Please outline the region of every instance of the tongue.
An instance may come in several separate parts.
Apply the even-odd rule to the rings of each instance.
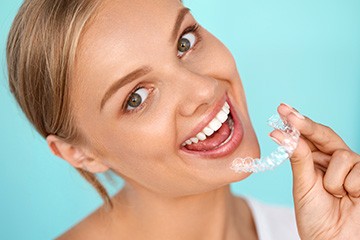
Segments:
[[[193,143],[190,145],[186,145],[186,148],[190,150],[197,151],[205,151],[213,149],[217,147],[226,140],[229,136],[231,131],[227,120],[215,133],[206,139],[197,143]]]

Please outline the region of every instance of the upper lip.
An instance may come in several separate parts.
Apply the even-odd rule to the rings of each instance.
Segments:
[[[182,142],[182,143],[191,138],[195,136],[200,132],[215,118],[217,114],[222,108],[225,103],[227,98],[225,94],[224,97],[221,98],[214,107],[213,109],[207,116],[203,117],[199,124],[197,124],[195,128],[191,131],[191,133],[187,135],[187,136]]]

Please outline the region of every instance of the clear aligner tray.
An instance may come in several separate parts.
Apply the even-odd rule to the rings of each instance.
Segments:
[[[281,130],[286,137],[281,143],[279,147],[268,156],[259,158],[253,158],[249,157],[241,158],[236,158],[232,163],[230,168],[236,172],[260,172],[273,169],[282,163],[286,160],[290,158],[297,146],[299,139],[300,135],[299,131],[282,120],[279,115],[273,115],[268,119],[267,124],[276,129]]]

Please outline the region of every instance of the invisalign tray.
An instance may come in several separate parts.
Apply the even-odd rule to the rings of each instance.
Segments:
[[[270,126],[274,128],[282,131],[286,137],[278,148],[268,156],[260,158],[253,158],[249,157],[241,158],[236,158],[232,163],[230,168],[236,172],[260,172],[273,169],[282,163],[286,160],[290,158],[297,146],[299,139],[300,135],[299,131],[282,120],[279,115],[274,115],[269,118],[267,122]]]

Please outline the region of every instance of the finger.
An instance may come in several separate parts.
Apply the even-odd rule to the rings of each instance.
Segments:
[[[304,119],[305,117],[299,113],[296,109],[289,105],[285,103],[281,103],[278,107],[278,109],[277,109],[279,114],[283,120],[287,120],[287,116],[291,113],[298,114],[298,116],[300,119]]]
[[[290,125],[291,125],[300,131],[301,134],[309,140],[320,150],[328,154],[331,154],[338,149],[343,149],[350,150],[348,146],[345,143],[332,129],[328,127],[315,122],[308,118],[306,118],[299,113],[288,105],[282,104],[278,107],[278,112],[283,116],[285,116]]]
[[[318,166],[320,166],[323,171],[325,172],[328,167],[329,163],[331,159],[331,156],[320,151],[316,151],[312,152],[312,153],[315,165]]]
[[[307,139],[301,136],[300,136],[306,143],[310,149],[312,153],[314,162],[314,166],[325,173],[330,161],[331,157],[330,155],[323,153],[316,148],[314,144],[313,144]],[[280,145],[282,145],[282,143],[275,139],[274,140]],[[275,132],[277,131],[282,132],[279,130],[275,130],[272,132]],[[273,133],[268,134],[271,136],[272,136]]]
[[[323,180],[324,188],[331,194],[337,197],[341,197],[346,195],[347,193],[344,187],[345,178],[353,167],[355,163],[352,156],[349,151],[345,150],[336,150],[332,156],[325,174]]]
[[[357,162],[351,170],[349,174],[347,176],[345,180],[344,187],[348,194],[353,197],[358,198],[360,197],[360,162]]]
[[[290,159],[292,169],[293,173],[294,197],[300,197],[307,193],[310,188],[315,184],[316,178],[316,174],[314,166],[314,163],[311,150],[304,139],[300,138],[298,144],[298,145]],[[280,143],[287,137],[280,130],[276,130],[272,132],[271,131],[270,136]]]
[[[312,152],[319,151],[319,149],[309,140],[305,137],[304,136],[300,136],[303,140],[304,138],[304,140],[308,145],[310,149]]]
[[[280,111],[279,114],[281,118],[283,121],[287,121],[287,117],[292,111],[291,109],[295,110],[295,113],[298,113],[298,111],[290,106],[284,103],[281,103],[281,105],[284,105],[288,108],[283,109],[281,113]],[[317,151],[318,149],[313,143],[304,136],[299,136],[301,137],[306,141],[310,148],[312,152]],[[298,116],[301,118],[304,116],[300,115]]]

